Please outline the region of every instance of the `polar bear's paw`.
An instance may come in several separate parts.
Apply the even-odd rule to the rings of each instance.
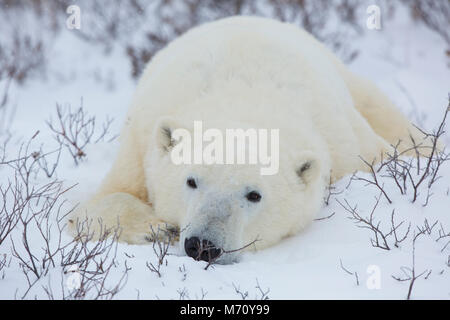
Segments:
[[[161,242],[168,243],[172,245],[179,241],[180,231],[179,227],[171,224],[163,223],[156,226],[150,226],[150,233],[145,237],[146,241],[151,242]]]
[[[159,223],[145,224],[140,227],[136,228],[137,227],[131,228],[129,227],[121,229],[119,241],[128,243],[129,244],[136,244],[138,245],[147,244],[150,242],[160,242],[173,244],[179,240],[179,231],[178,227],[168,224],[164,222]]]

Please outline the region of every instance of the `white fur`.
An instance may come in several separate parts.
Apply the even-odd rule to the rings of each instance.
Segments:
[[[121,239],[130,243],[145,243],[150,225],[169,223],[182,227],[181,241],[193,235],[206,239],[227,250],[238,248],[259,237],[256,247],[263,248],[276,243],[284,237],[297,233],[311,222],[321,206],[325,187],[331,174],[334,180],[356,170],[365,169],[358,156],[368,159],[375,158],[397,139],[407,137],[412,126],[371,83],[352,74],[322,45],[304,31],[293,26],[268,19],[251,17],[232,17],[196,27],[171,43],[155,56],[144,71],[128,114],[127,120],[121,136],[121,147],[114,165],[98,192],[77,214],[87,213],[88,217],[101,217],[105,225],[114,225],[118,219],[123,230]],[[202,120],[205,127],[224,128],[253,128],[280,129],[280,172],[273,176],[260,176],[258,166],[247,165],[176,166],[171,163],[162,132],[162,127],[173,129],[180,127],[192,130],[193,120]],[[263,197],[259,203],[249,203],[244,196],[250,190],[258,190]],[[295,173],[306,161],[312,164],[302,178]],[[189,176],[198,180],[198,189],[190,189],[185,184]],[[224,257],[223,263],[233,259]]]

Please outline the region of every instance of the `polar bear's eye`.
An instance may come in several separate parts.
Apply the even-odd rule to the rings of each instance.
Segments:
[[[247,200],[251,202],[259,202],[261,200],[261,196],[258,192],[254,191],[250,192],[246,195]]]
[[[188,178],[186,184],[187,182],[187,185],[191,188],[196,189],[197,187],[197,183],[196,185],[195,179],[191,178]]]

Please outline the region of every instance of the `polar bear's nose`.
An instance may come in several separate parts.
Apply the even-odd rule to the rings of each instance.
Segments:
[[[221,251],[220,249],[216,247],[213,243],[208,240],[203,239],[202,241],[197,237],[193,237],[185,239],[185,248],[186,254],[190,257],[194,258],[196,260],[201,260],[209,262],[215,259],[220,255]]]

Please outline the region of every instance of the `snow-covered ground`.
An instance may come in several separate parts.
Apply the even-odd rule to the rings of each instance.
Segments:
[[[248,298],[293,299],[335,298],[340,299],[406,299],[411,282],[408,278],[414,265],[415,276],[419,276],[414,282],[411,295],[413,299],[450,299],[450,237],[439,237],[450,232],[450,163],[446,162],[440,170],[441,178],[434,184],[428,204],[424,206],[427,196],[425,190],[413,204],[411,194],[401,195],[392,178],[381,178],[386,192],[392,201],[391,205],[382,195],[374,213],[374,222],[382,221],[379,228],[389,234],[393,209],[395,226],[404,221],[397,230],[400,239],[410,227],[406,238],[395,247],[392,233],[387,239],[388,250],[372,246],[373,231],[358,226],[348,209],[357,206],[357,213],[367,218],[381,193],[377,188],[362,181],[354,180],[347,186],[351,177],[346,177],[333,186],[336,193],[318,215],[318,220],[302,233],[266,250],[245,253],[241,262],[231,265],[214,265],[205,270],[206,264],[181,255],[175,244],[161,267],[161,277],[147,268],[147,262],[158,263],[151,244],[143,246],[118,244],[116,264],[111,270],[107,284],[113,286],[118,283],[125,267],[129,269],[126,280],[115,298],[128,299],[239,299],[248,292]],[[46,121],[56,116],[56,103],[78,107],[83,99],[83,108],[92,116],[96,116],[97,126],[108,116],[115,119],[111,127],[109,139],[118,134],[136,83],[131,79],[128,60],[120,50],[114,50],[106,57],[101,49],[85,42],[73,35],[73,31],[64,29],[58,36],[48,57],[49,69],[45,80],[39,79],[27,82],[22,87],[12,86],[6,113],[0,113],[1,117],[12,116],[7,122],[11,135],[6,151],[6,160],[17,156],[20,143],[29,139],[38,131],[30,149],[50,151],[57,147]],[[427,129],[437,128],[448,102],[450,78],[449,62],[444,41],[437,35],[419,24],[412,22],[406,12],[399,10],[394,19],[383,21],[382,30],[366,30],[365,35],[355,45],[359,50],[359,56],[349,65],[352,70],[375,81],[412,120]],[[57,264],[27,291],[29,286],[19,261],[12,253],[12,240],[18,251],[23,252],[21,223],[0,246],[0,267],[2,257],[6,254],[5,266],[0,269],[0,299],[27,298],[49,298],[49,287],[53,296],[59,298],[71,292],[67,282],[75,273],[67,273]],[[116,139],[108,143],[108,137],[103,141],[89,144],[86,149],[86,157],[77,167],[69,154],[63,150],[55,176],[67,186],[77,185],[61,197],[69,200],[62,208],[67,209],[84,199],[97,188],[112,163],[118,145]],[[37,230],[30,227],[31,246],[37,254],[45,244]],[[14,171],[7,165],[0,166],[0,184],[4,186],[14,179]],[[50,181],[43,174],[32,178],[32,185],[39,186]],[[413,236],[419,232],[419,228],[426,231],[417,237],[413,251]],[[0,130],[0,143],[7,138],[4,130]],[[70,237],[64,233],[63,241],[70,241]],[[361,177],[369,177],[368,173],[357,173]],[[56,154],[51,154],[49,159],[56,160]],[[445,136],[446,144],[450,144],[449,136]]]

